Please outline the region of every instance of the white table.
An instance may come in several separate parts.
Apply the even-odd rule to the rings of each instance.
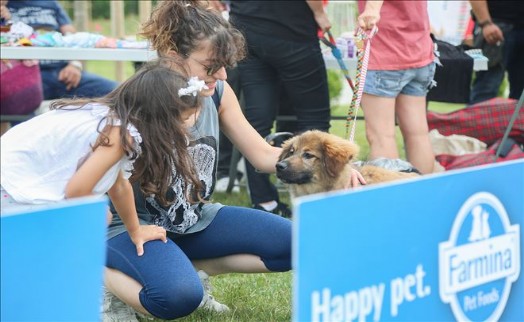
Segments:
[[[53,47],[12,47],[2,46],[0,49],[0,57],[3,59],[31,59],[54,60],[95,60],[118,61],[147,61],[157,57],[156,51],[141,49],[121,49],[99,48],[75,48]]]
[[[134,61],[139,62],[152,60],[157,57],[156,51],[143,49],[122,49],[100,48],[77,48],[43,47],[10,47],[2,46],[0,49],[0,57],[3,59],[31,59],[54,60],[87,60],[126,61]],[[326,67],[329,68],[338,69],[339,65],[333,56],[329,55],[325,55]],[[346,67],[350,70],[356,70],[356,59],[345,59]]]
[[[133,61],[138,62],[151,60],[157,57],[156,51],[141,49],[122,49],[100,48],[74,48],[52,47],[10,47],[2,46],[0,49],[0,57],[3,59],[34,59],[57,60],[95,60],[118,61]],[[326,64],[326,68],[333,69],[338,69],[340,68],[335,58],[330,54],[323,55]],[[478,55],[474,60],[474,64],[473,68],[475,71],[487,69],[486,58],[482,56],[479,60]],[[346,58],[344,61],[347,68],[353,74],[357,67],[357,62],[356,58]]]
[[[465,52],[474,59],[473,70],[478,71],[486,70],[488,69],[487,65],[488,59],[481,54],[475,53],[477,54],[472,54]],[[326,68],[336,69],[340,68],[338,64],[336,59],[332,56],[324,55],[324,59],[326,63]],[[357,58],[345,58],[344,61],[347,69],[351,72],[356,70],[357,66]]]

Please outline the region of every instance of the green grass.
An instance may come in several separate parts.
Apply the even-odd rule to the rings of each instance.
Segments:
[[[292,272],[285,273],[251,274],[231,274],[212,277],[211,282],[214,287],[213,295],[216,299],[230,307],[231,312],[220,314],[199,310],[184,318],[176,320],[186,322],[213,322],[240,321],[253,322],[263,321],[267,322],[290,321],[291,317],[292,285]],[[223,193],[215,193],[213,200],[227,205],[250,206],[249,197],[245,187],[241,187],[240,192],[231,194]],[[88,70],[109,78],[114,79],[114,62],[87,62]],[[360,158],[366,159],[369,151],[369,147],[365,138],[364,121],[357,121],[355,140],[361,147]],[[440,112],[449,112],[463,107],[463,104],[450,104],[431,102],[428,109]],[[331,132],[342,137],[346,137],[346,121],[337,121],[332,121]],[[348,106],[335,106],[332,111],[333,115],[339,115],[346,116]],[[126,63],[126,75],[132,75],[134,70],[131,63]],[[397,133],[399,151],[403,151],[403,147],[400,133]],[[289,197],[286,192],[282,192],[282,200],[289,203]],[[157,322],[162,320],[153,320]]]
[[[285,273],[251,274],[232,274],[217,276],[212,279],[212,283],[214,287],[214,296],[221,302],[226,304],[230,307],[231,311],[227,313],[218,314],[203,310],[198,310],[186,317],[176,321],[193,322],[248,321],[258,322],[263,321],[271,322],[273,321],[291,321],[291,286],[292,276],[290,271]]]
[[[109,79],[113,80],[117,80],[116,75],[116,62],[110,61],[86,61],[85,64],[85,70],[91,73],[97,74]],[[134,72],[134,67],[132,62],[123,62],[125,76],[126,78],[132,76]]]

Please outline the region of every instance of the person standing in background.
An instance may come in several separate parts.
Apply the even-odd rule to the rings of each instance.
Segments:
[[[325,32],[331,28],[331,24],[324,9],[322,1],[257,1],[233,0],[230,3],[229,21],[246,36],[248,51],[247,58],[238,63],[241,87],[244,97],[246,118],[262,137],[269,135],[278,112],[280,97],[280,89],[284,90],[297,118],[297,133],[312,129],[328,131],[330,126],[330,107],[326,68],[321,51],[318,36],[318,28]],[[280,201],[278,191],[271,182],[268,174],[259,173],[251,164],[245,163],[251,200],[254,208],[273,212],[288,217],[291,213],[287,205]]]
[[[44,97],[45,100],[61,98],[84,97],[100,97],[107,94],[117,87],[117,83],[113,81],[94,74],[88,73],[83,70],[83,64],[79,61],[74,61],[40,60],[40,67]],[[36,31],[40,30],[51,31],[57,31],[65,35],[77,32],[67,14],[57,1],[18,0],[7,2],[7,8],[11,14],[11,19],[15,22],[20,21],[32,27]]]
[[[378,33],[372,38],[368,69],[361,103],[365,116],[366,136],[370,146],[369,160],[383,157],[395,159],[399,157],[396,139],[395,121],[397,121],[403,137],[408,161],[422,173],[432,173],[435,159],[428,133],[428,126],[426,114],[426,95],[433,82],[435,67],[432,39],[430,37],[430,27],[426,1],[372,1],[358,0],[359,12],[358,23],[361,28],[368,31],[377,25]]]
[[[519,99],[524,87],[524,5],[518,1],[470,0],[473,14],[476,21],[475,36],[477,44],[485,42],[484,49],[499,54],[492,57],[487,71],[476,71],[470,98],[470,104],[476,103],[496,97],[507,70],[510,89],[508,98]]]

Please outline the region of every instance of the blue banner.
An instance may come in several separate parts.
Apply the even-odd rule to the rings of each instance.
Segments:
[[[508,162],[426,176],[419,179],[366,187],[358,190],[299,198],[295,204],[293,252],[294,276],[293,321],[520,321],[524,321],[524,282],[520,273],[523,256],[521,230],[524,224],[524,160]]]
[[[100,315],[105,255],[106,216],[108,203],[106,198],[87,197],[65,201],[36,210],[1,215],[1,321],[99,321]]]

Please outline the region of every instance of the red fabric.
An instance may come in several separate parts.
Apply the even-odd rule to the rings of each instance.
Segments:
[[[40,70],[38,64],[28,67],[18,60],[3,60],[0,64],[0,93],[1,115],[25,115],[31,113],[38,108],[43,100],[43,91]]]
[[[501,139],[499,139],[496,143],[490,146],[487,150],[483,152],[463,155],[459,156],[449,155],[440,155],[436,156],[437,161],[447,170],[457,169],[462,168],[486,164],[524,158],[524,152],[518,144],[513,145],[509,153],[504,157],[495,158],[496,151],[500,143]]]
[[[473,30],[474,32],[475,23],[471,17],[470,17],[468,21],[468,23],[466,29],[464,33],[464,39],[473,39]]]
[[[513,99],[494,98],[450,113],[440,113],[428,111],[428,124],[430,130],[436,129],[443,135],[448,136],[454,134],[464,135],[478,139],[489,145],[502,138],[509,124],[511,118],[515,110],[517,101]],[[513,138],[520,143],[524,143],[524,109],[522,109],[514,123],[509,136]]]

